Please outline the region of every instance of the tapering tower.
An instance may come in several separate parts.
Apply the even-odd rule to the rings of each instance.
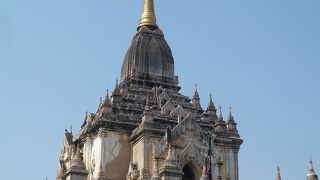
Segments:
[[[121,71],[121,80],[117,81],[113,93],[107,93],[105,99],[101,100],[95,113],[86,113],[81,129],[74,137],[71,132],[66,132],[64,144],[61,153],[57,180],[158,180],[178,180],[197,179],[216,180],[220,179],[239,180],[238,165],[238,152],[243,141],[238,132],[236,123],[230,110],[228,121],[224,122],[221,108],[218,116],[211,94],[207,110],[202,110],[197,87],[192,99],[180,93],[178,78],[175,74],[174,59],[170,48],[164,37],[163,33],[157,24],[153,0],[144,0],[144,5],[137,31],[125,56]]]
[[[281,178],[280,167],[278,165],[276,173],[276,180],[281,180]]]
[[[313,164],[313,162],[310,158],[309,167],[309,171],[307,175],[307,180],[318,180],[318,177],[316,173],[315,172]]]
[[[144,0],[144,7],[143,12],[141,16],[140,22],[137,29],[137,33],[134,37],[132,42],[126,54],[125,59],[122,66],[121,75],[121,81],[144,83],[147,85],[154,84],[161,85],[164,87],[169,87],[177,86],[178,82],[177,78],[174,74],[174,61],[171,50],[168,44],[165,39],[162,31],[161,31],[156,23],[156,16],[155,16],[153,0]]]

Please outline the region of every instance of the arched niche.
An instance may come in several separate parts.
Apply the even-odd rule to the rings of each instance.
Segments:
[[[201,169],[191,161],[189,161],[182,169],[183,175],[182,180],[199,180],[201,176]]]

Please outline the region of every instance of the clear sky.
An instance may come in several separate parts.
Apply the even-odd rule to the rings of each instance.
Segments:
[[[283,180],[298,180],[305,179],[309,157],[313,158],[316,170],[320,175],[320,143],[319,139],[320,119],[320,0],[182,0],[155,0],[158,23],[164,32],[174,54],[176,73],[179,77],[183,94],[191,96],[194,88],[194,81],[198,83],[202,104],[205,109],[211,91],[217,106],[222,105],[225,115],[231,103],[239,130],[244,141],[240,151],[240,180],[266,180],[275,179],[276,166],[281,165]],[[121,65],[126,51],[135,33],[142,7],[142,0],[0,0],[0,118],[1,126],[0,165],[1,179],[20,180],[42,180],[47,174],[49,180],[55,179],[56,171],[65,128],[73,127],[76,132],[84,120],[85,111],[95,112],[98,105],[99,97],[105,94],[107,88],[113,89],[117,77],[119,77]]]

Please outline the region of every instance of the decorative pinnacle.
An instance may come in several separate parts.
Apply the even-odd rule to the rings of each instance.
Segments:
[[[166,160],[165,158],[165,163],[168,165],[174,165],[174,159],[172,149],[173,148],[171,144],[169,144],[167,155]]]
[[[208,109],[213,110],[215,110],[214,104],[212,98],[212,93],[210,93],[209,104],[208,105]]]
[[[194,92],[193,99],[198,100],[196,99],[200,99],[198,91],[198,87],[196,82],[195,84],[195,88]]]
[[[219,108],[219,116],[218,117],[219,121],[223,121],[222,107],[220,105]]]
[[[281,180],[281,178],[280,167],[278,165],[277,168],[276,180]]]
[[[157,27],[156,20],[156,18],[154,10],[154,4],[153,0],[144,0],[144,5],[143,12],[140,19],[140,23],[139,23],[138,27],[145,26],[153,26]]]
[[[113,94],[119,94],[120,93],[119,82],[117,77],[116,82],[115,88]]]
[[[313,175],[314,173],[315,175],[314,169],[313,162],[311,158],[310,157],[309,168],[309,174]]]
[[[232,113],[232,109],[230,105],[229,110],[228,121],[230,122],[234,122],[234,119]]]
[[[107,91],[105,99],[103,102],[102,106],[110,106],[111,104],[110,98],[109,95],[109,89],[107,89]]]

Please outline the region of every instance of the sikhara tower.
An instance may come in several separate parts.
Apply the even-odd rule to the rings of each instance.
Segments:
[[[192,98],[181,94],[178,79],[174,70],[174,61],[171,50],[156,22],[153,0],[144,0],[143,12],[136,33],[126,54],[121,71],[121,79],[116,85],[112,93],[107,93],[106,97],[102,99],[96,112],[87,114],[79,132],[74,135],[70,131],[65,132],[64,141],[60,157],[60,164],[58,169],[57,180],[196,180],[239,180],[238,163],[238,152],[243,141],[240,137],[237,129],[237,125],[230,110],[228,117],[224,119],[220,107],[218,113],[211,96],[207,108],[203,109],[200,103],[200,97],[196,87]]]

